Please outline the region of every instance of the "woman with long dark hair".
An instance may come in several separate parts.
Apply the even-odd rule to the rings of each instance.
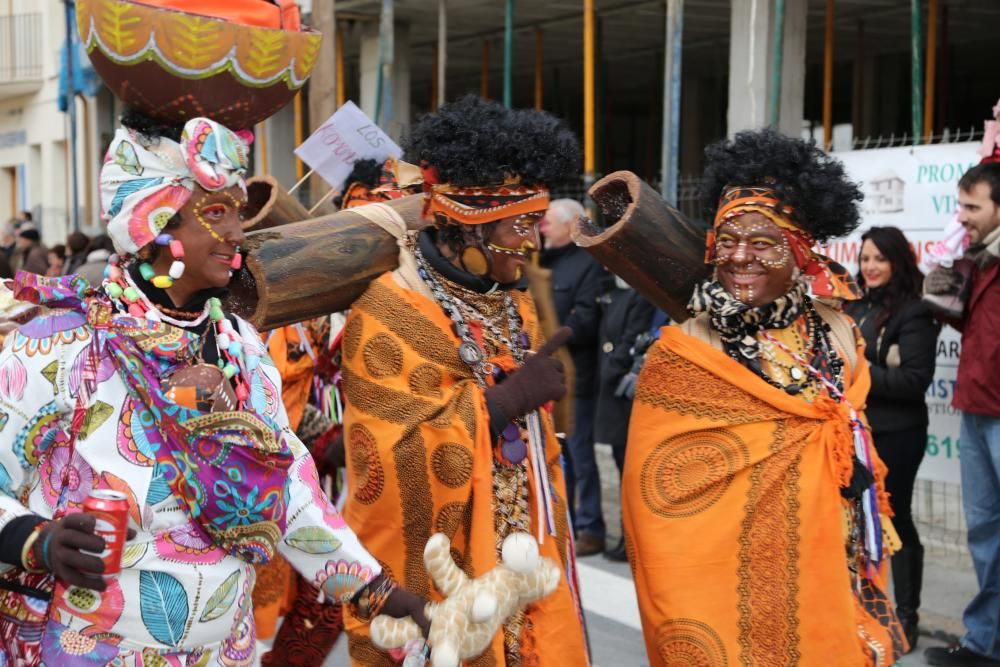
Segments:
[[[928,423],[925,393],[934,375],[936,343],[939,327],[920,298],[923,281],[914,253],[901,230],[895,227],[872,227],[863,234],[857,281],[864,290],[864,298],[847,305],[846,310],[856,321],[866,342],[865,354],[870,364],[871,386],[866,410],[877,452],[888,468],[886,487],[894,514],[893,523],[904,546],[892,556],[891,565],[898,615],[912,650],[917,640],[923,561],[923,549],[911,513],[911,502],[916,474],[924,455]]]

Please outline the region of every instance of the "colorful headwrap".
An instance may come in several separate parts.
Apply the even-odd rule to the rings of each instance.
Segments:
[[[245,189],[244,178],[248,164],[248,142],[224,126],[206,118],[193,118],[185,124],[180,144],[162,136],[150,143],[134,130],[119,128],[107,152],[100,176],[102,218],[108,223],[108,233],[120,254],[132,254],[153,241],[171,219],[189,200],[196,184],[208,191],[216,191],[239,185]]]
[[[796,264],[810,283],[813,296],[854,300],[862,297],[861,291],[846,269],[831,259],[815,251],[815,241],[810,234],[795,223],[796,211],[783,203],[772,188],[753,186],[728,186],[722,193],[712,230],[708,234],[706,242],[706,263],[710,261],[714,251],[716,231],[724,222],[750,212],[759,212],[781,228],[789,244]]]
[[[462,187],[440,182],[433,167],[423,166],[424,188],[427,193],[426,211],[434,215],[434,220],[455,224],[478,225],[497,221],[507,217],[547,211],[550,201],[549,190],[543,186],[529,187],[522,185],[519,177],[508,177],[503,184],[496,186]]]
[[[388,201],[419,193],[422,189],[423,177],[421,170],[414,165],[391,158],[383,163],[377,185],[370,187],[365,183],[358,181],[350,183],[344,193],[341,204],[341,209],[348,209],[367,204]]]

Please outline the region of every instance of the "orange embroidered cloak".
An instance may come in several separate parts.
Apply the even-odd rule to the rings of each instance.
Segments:
[[[493,453],[484,392],[458,354],[459,341],[449,319],[432,299],[398,285],[390,273],[374,281],[354,305],[345,327],[342,350],[348,497],[342,514],[362,542],[390,574],[408,590],[431,599],[440,599],[423,565],[423,550],[430,535],[442,531],[451,538],[453,556],[467,574],[477,577],[498,564],[495,514],[512,508],[494,506]],[[588,665],[575,580],[559,445],[547,415],[543,415],[548,473],[554,490],[555,537],[546,534],[539,552],[562,566],[563,578],[554,594],[528,607],[520,638],[521,665]],[[372,646],[364,625],[345,614],[352,662],[357,665],[393,665],[386,654]],[[518,292],[513,295],[533,350],[540,345],[538,324],[530,297]],[[490,649],[471,665],[506,665],[503,632],[497,634]],[[537,537],[536,501],[529,476],[530,530]],[[488,360],[509,369],[513,363],[509,354]]]
[[[886,593],[885,561],[877,571],[859,573],[854,591],[848,564],[845,505],[839,489],[851,478],[853,446],[847,407],[821,395],[813,404],[771,386],[721,351],[675,327],[665,327],[649,352],[637,386],[622,483],[623,511],[647,651],[652,666],[702,664],[716,667],[806,665],[849,667],[893,665],[906,644]],[[860,349],[856,368],[845,370],[845,394],[853,406],[863,407],[871,379]],[[884,468],[879,460],[875,472],[882,505]]]

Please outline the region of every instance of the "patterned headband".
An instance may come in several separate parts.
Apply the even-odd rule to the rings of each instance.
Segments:
[[[462,187],[440,182],[434,167],[423,165],[424,188],[427,193],[425,212],[434,214],[435,221],[453,224],[480,225],[515,216],[543,212],[548,209],[550,198],[548,189],[542,186],[532,188],[522,185],[519,177],[513,176],[506,178],[502,184],[491,186]]]
[[[417,194],[422,190],[422,174],[419,168],[414,165],[391,158],[383,163],[378,183],[371,187],[364,183],[357,181],[350,183],[346,189],[341,202],[341,209],[348,209],[372,203],[391,201],[405,196]]]
[[[134,254],[153,241],[171,219],[188,202],[197,184],[207,191],[216,191],[239,185],[245,189],[244,177],[248,163],[248,140],[218,123],[206,118],[193,118],[185,124],[180,143],[164,137],[149,141],[132,129],[119,128],[107,152],[100,176],[102,218],[108,223],[108,234],[121,254]]]

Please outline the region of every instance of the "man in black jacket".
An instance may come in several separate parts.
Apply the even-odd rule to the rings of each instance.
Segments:
[[[552,271],[551,281],[556,312],[561,324],[571,327],[574,331],[568,346],[575,367],[574,430],[567,443],[567,494],[572,493],[575,500],[574,527],[577,534],[576,553],[582,557],[603,552],[605,539],[605,525],[602,513],[600,479],[594,452],[594,420],[597,378],[597,337],[599,321],[598,299],[601,293],[604,270],[589,254],[571,242],[571,225],[585,211],[578,201],[560,198],[552,202],[539,227],[545,239],[545,249],[541,257],[542,266]]]
[[[637,375],[646,350],[654,338],[654,306],[619,277],[615,277],[607,286],[599,301],[601,311],[599,331],[599,371],[594,434],[595,442],[610,445],[620,477],[624,466],[625,448]],[[618,544],[605,553],[605,558],[624,563],[627,559],[623,535]]]

